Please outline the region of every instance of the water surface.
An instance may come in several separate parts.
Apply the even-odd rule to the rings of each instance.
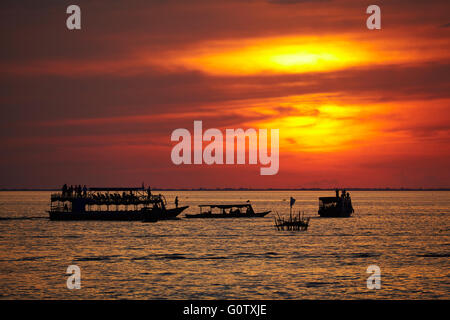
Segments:
[[[243,202],[250,199],[256,211],[273,210],[285,216],[289,211],[288,198],[293,195],[297,200],[294,208],[314,217],[307,232],[276,231],[273,224],[274,213],[259,219],[230,219],[222,220],[186,219],[153,223],[88,221],[74,222],[48,221],[47,212],[51,192],[0,192],[0,297],[4,299],[375,299],[450,299],[450,218],[450,192],[443,191],[411,192],[360,191],[351,193],[356,213],[352,218],[317,218],[318,196],[332,196],[334,192],[316,191],[189,191],[178,192],[162,192],[171,204],[177,194],[181,205],[192,206],[184,213],[198,213],[198,204]],[[368,265],[378,265],[381,269],[382,286],[380,290],[369,290],[366,285]],[[68,290],[66,268],[73,264],[81,267],[81,290]]]

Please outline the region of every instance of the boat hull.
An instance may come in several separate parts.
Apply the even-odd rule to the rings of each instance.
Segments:
[[[150,214],[145,213],[142,220],[145,222],[153,222],[154,219],[158,220],[156,221],[163,220],[174,220],[179,219],[178,215],[186,209],[189,207],[187,206],[182,206],[184,207],[180,207],[169,209],[167,209],[163,211],[159,210],[152,210],[148,213]]]
[[[97,211],[75,212],[48,211],[50,220],[62,220],[66,221],[71,220],[93,220],[116,221],[139,221],[143,220],[144,214],[141,210],[137,211],[103,211],[101,212]]]
[[[253,214],[213,214],[209,213],[193,214],[186,214],[185,217],[188,218],[211,218],[209,219],[216,218],[252,218],[263,217],[270,213],[272,211],[264,211],[266,212],[261,212]]]
[[[332,208],[334,209],[320,210],[318,212],[319,216],[322,217],[350,217],[352,214],[352,210],[348,209],[349,210],[343,210],[339,208]]]
[[[145,211],[141,210],[123,211],[95,211],[75,212],[53,211],[48,211],[50,220],[67,221],[136,221],[155,222],[159,220],[165,220],[176,219],[179,214],[188,207],[179,207],[156,212],[152,210]]]

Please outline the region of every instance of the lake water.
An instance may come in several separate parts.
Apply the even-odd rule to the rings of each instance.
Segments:
[[[406,191],[398,192],[351,192],[355,213],[352,218],[317,218],[318,196],[333,196],[333,191],[314,191],[185,191],[180,192],[162,192],[171,204],[177,194],[181,205],[191,206],[185,213],[198,213],[198,204],[244,202],[250,198],[256,211],[273,210],[285,215],[289,214],[289,196],[296,198],[295,209],[304,211],[306,216],[313,216],[307,232],[277,231],[274,227],[274,212],[263,218],[247,219],[185,219],[153,223],[88,221],[74,222],[48,221],[47,212],[51,192],[0,192],[0,298],[5,299],[450,299],[450,192],[443,191],[413,192]],[[81,290],[69,290],[66,286],[68,265],[78,265],[81,270]],[[366,281],[369,276],[366,272],[368,265],[377,265],[381,270],[381,289],[367,289]]]

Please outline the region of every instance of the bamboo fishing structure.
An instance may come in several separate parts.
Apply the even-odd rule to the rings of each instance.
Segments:
[[[286,220],[279,215],[276,211],[277,216],[273,219],[275,219],[275,227],[280,231],[285,231],[283,230],[292,231],[306,231],[309,225],[309,223],[310,217],[304,217],[304,213],[300,215],[300,211],[299,211],[297,216],[292,216],[292,210],[291,208],[289,219]]]

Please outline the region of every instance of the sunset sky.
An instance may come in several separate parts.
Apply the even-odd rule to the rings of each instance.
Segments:
[[[138,186],[143,182],[161,188],[236,187],[270,188],[325,187],[450,187],[450,2],[398,0],[368,2],[353,0],[239,0],[21,1],[1,1],[0,97],[1,101],[0,122],[0,188],[52,188],[66,183],[93,186]],[[260,165],[173,165],[170,155],[175,142],[170,141],[172,130],[184,127],[193,132],[193,120],[203,120],[203,128],[263,128],[280,130],[280,169],[276,176],[260,176]],[[82,30],[70,31],[66,28],[66,7],[71,4],[80,5]],[[366,9],[371,3],[381,7],[381,30],[368,30]]]

